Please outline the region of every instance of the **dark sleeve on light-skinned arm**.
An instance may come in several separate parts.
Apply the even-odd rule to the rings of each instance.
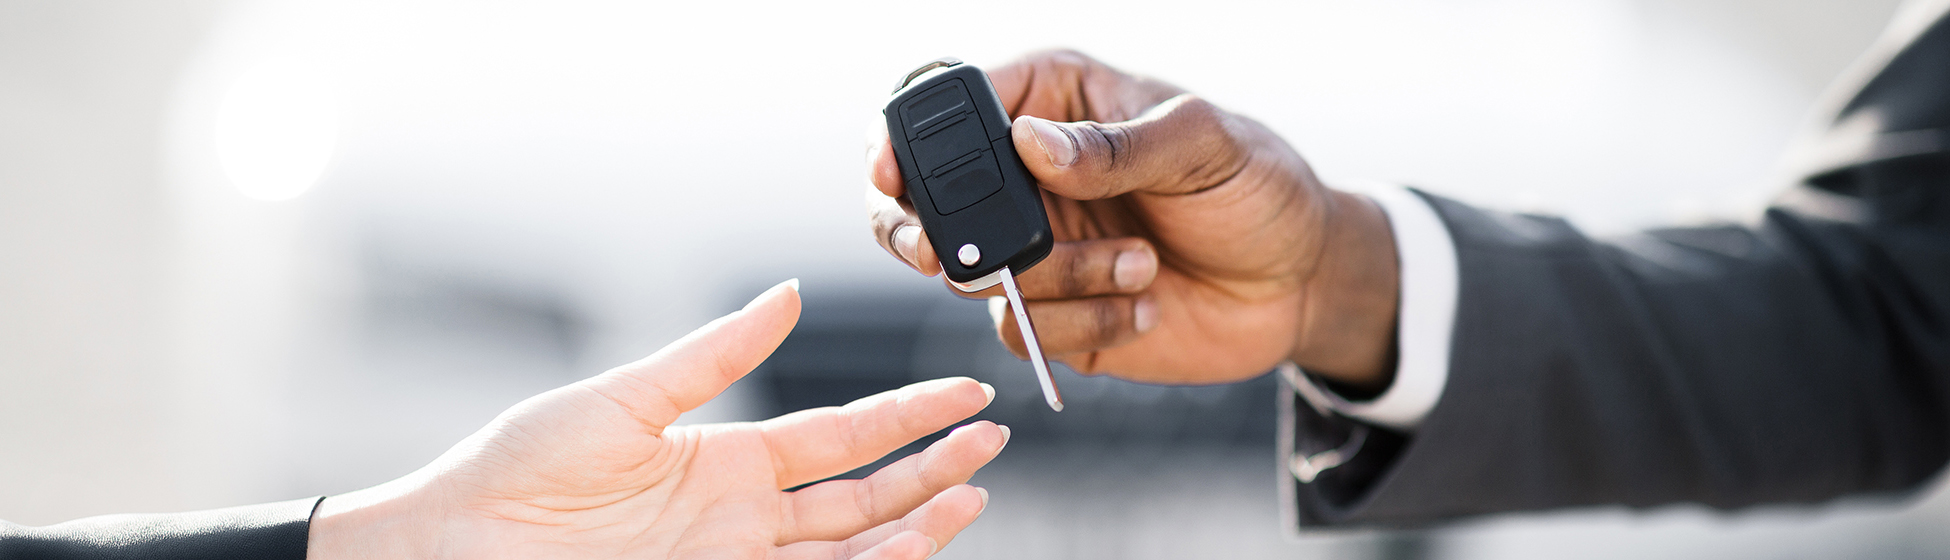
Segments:
[[[179,514],[134,514],[93,517],[42,527],[26,527],[0,521],[0,560],[303,560],[306,556],[310,516],[322,498],[307,499]]]

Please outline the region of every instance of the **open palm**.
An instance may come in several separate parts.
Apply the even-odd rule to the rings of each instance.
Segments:
[[[788,492],[792,488],[846,472],[979,411],[992,398],[992,390],[966,377],[929,381],[836,407],[808,410],[756,423],[672,426],[680,414],[707,401],[763,361],[797,321],[797,290],[781,284],[746,307],[699,330],[646,359],[524,401],[414,475],[357,494],[326,499],[320,518],[411,504],[441,512],[423,527],[396,527],[420,556],[448,558],[926,558],[974,519],[987,503],[986,491],[962,484],[1006,443],[1007,430],[986,421],[964,426],[926,449],[861,480],[834,480]]]

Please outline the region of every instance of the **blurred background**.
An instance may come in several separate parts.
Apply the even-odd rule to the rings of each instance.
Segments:
[[[112,512],[177,511],[344,492],[408,473],[518,400],[644,355],[784,278],[803,277],[806,312],[798,331],[756,375],[686,421],[733,421],[846,400],[917,379],[970,374],[999,387],[989,417],[1016,427],[1011,449],[975,481],[993,490],[995,503],[943,558],[1918,558],[1950,555],[1950,499],[1935,489],[1905,503],[1867,501],[1725,514],[1685,505],[1640,512],[1607,509],[1498,517],[1422,532],[1334,532],[1285,537],[1277,519],[1270,380],[1206,389],[1150,387],[1060,373],[1070,412],[1043,410],[1028,367],[999,349],[981,302],[960,300],[886,256],[866,234],[862,140],[896,79],[917,64],[945,54],[990,64],[1031,49],[1065,45],[1177,83],[1279,130],[1327,177],[1403,182],[1489,206],[1562,213],[1595,232],[1754,215],[1782,182],[1775,166],[1824,86],[1865,49],[1900,5],[1894,0],[1430,0],[1170,3],[1005,1],[980,4],[345,1],[328,2],[0,0],[0,519],[35,525]]]

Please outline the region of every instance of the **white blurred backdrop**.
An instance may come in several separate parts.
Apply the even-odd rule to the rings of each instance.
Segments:
[[[1596,232],[1752,215],[1782,181],[1774,166],[1824,86],[1868,45],[1897,7],[1895,0],[1430,0],[1259,2],[742,3],[391,1],[286,2],[0,0],[0,518],[34,525],[111,512],[183,510],[342,492],[407,473],[517,400],[646,354],[777,280],[804,276],[807,300],[866,286],[936,295],[938,285],[913,276],[869,240],[862,217],[863,139],[894,80],[919,62],[950,54],[982,65],[1036,48],[1067,46],[1179,84],[1279,130],[1326,176],[1404,182],[1485,205],[1562,213]],[[1183,456],[1177,475],[1124,478],[1147,488],[1118,503],[1162,518],[1050,525],[1032,496],[1010,507],[1011,482],[1034,486],[1033,466],[990,475],[998,506],[944,554],[954,557],[1198,557],[1219,549],[1238,557],[1937,557],[1950,550],[1950,505],[1933,493],[1919,505],[1873,503],[1721,514],[1681,506],[1643,514],[1607,510],[1505,517],[1427,533],[1278,537],[1270,465],[1254,455],[1233,463]],[[696,421],[752,418],[751,395],[735,391]]]

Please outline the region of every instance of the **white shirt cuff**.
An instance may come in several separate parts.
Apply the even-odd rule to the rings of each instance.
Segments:
[[[1445,225],[1427,201],[1403,187],[1393,185],[1356,185],[1355,189],[1376,201],[1389,218],[1399,257],[1400,305],[1397,324],[1398,368],[1391,386],[1373,400],[1352,402],[1325,388],[1290,362],[1281,364],[1279,372],[1312,407],[1403,431],[1413,431],[1436,405],[1447,382],[1451,340],[1459,281],[1455,248]]]

